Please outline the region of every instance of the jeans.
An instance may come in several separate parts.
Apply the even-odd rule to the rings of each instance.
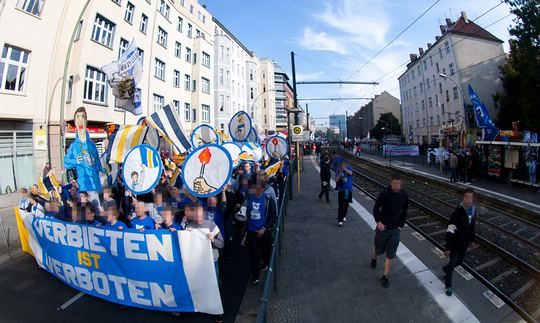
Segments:
[[[349,200],[350,202],[352,192],[351,191],[339,191],[338,194],[338,222],[343,222],[343,218],[345,218],[348,210],[349,204]],[[345,197],[345,193],[347,192],[347,198]]]
[[[456,181],[457,183],[457,169],[455,168],[450,168],[450,181],[452,182]]]
[[[450,253],[450,258],[449,262],[445,267],[444,265],[443,270],[445,274],[445,288],[452,287],[452,278],[453,272],[455,267],[461,265],[464,259],[466,253],[466,249],[453,249]]]
[[[329,202],[329,181],[328,183],[327,181],[325,186],[322,182],[321,185],[321,191],[319,195],[319,199],[322,198],[323,195],[325,195],[326,201]]]
[[[272,236],[271,232],[266,231],[261,237],[257,237],[257,232],[247,231],[246,241],[248,244],[250,260],[251,277],[253,281],[254,280],[259,279],[259,274],[261,267],[260,265],[261,257],[265,266],[269,266],[270,259],[271,253],[271,242]]]

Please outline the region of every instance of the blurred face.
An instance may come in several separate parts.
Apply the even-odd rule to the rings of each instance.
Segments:
[[[159,205],[161,205],[163,202],[163,198],[162,194],[155,194],[154,199],[154,204]]]
[[[137,217],[144,217],[145,215],[145,210],[144,203],[140,202],[137,202],[135,205],[135,213]]]
[[[399,192],[401,188],[402,183],[401,180],[399,180],[393,179],[391,182],[391,188],[393,192]]]
[[[204,211],[202,207],[200,206],[190,206],[185,209],[185,215],[189,218],[187,219],[192,220],[200,224],[204,223]]]
[[[85,218],[88,221],[93,221],[94,219],[95,214],[90,210],[91,209],[87,207],[86,209]]]
[[[21,192],[21,196],[24,200],[25,199],[28,197],[28,193],[26,192]]]
[[[166,210],[162,212],[161,215],[162,216],[164,221],[167,225],[171,225],[173,222],[173,216],[171,211],[170,210]]]
[[[247,173],[251,171],[251,164],[249,163],[244,164],[244,168],[243,166],[245,172]]]
[[[109,199],[110,197],[110,191],[108,190],[104,190],[103,193],[103,198],[105,199]]]
[[[132,174],[134,175],[131,175],[132,182],[137,182],[138,180],[138,175],[136,174]]]
[[[207,205],[210,207],[216,207],[217,205],[217,198],[214,196],[207,198]]]
[[[110,208],[106,211],[107,217],[107,222],[112,224],[116,223],[118,215],[117,214],[116,210],[112,209],[114,208]]]
[[[463,204],[466,208],[470,208],[473,204],[474,198],[474,194],[472,193],[465,193],[463,199]]]
[[[52,208],[51,203],[47,202],[45,204],[45,211],[49,212],[50,210],[51,212]]]
[[[263,193],[264,189],[264,188],[260,183],[256,185],[255,184],[254,190],[254,194],[258,196],[259,196]]]
[[[38,187],[37,185],[33,185],[31,191],[33,194],[38,194]]]

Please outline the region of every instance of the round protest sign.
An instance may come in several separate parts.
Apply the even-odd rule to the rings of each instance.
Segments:
[[[233,165],[233,169],[239,166],[239,156],[242,151],[240,147],[235,143],[231,142],[227,142],[222,144],[223,148],[228,151],[231,157]]]
[[[259,162],[262,160],[263,156],[263,152],[262,148],[258,143],[249,141],[244,144],[243,144],[241,149],[246,152],[252,155],[254,160],[254,161]]]
[[[188,155],[182,167],[182,180],[186,189],[195,196],[200,197],[209,197],[217,194],[222,190],[223,186],[229,182],[232,172],[232,160],[230,155],[226,149],[220,146],[213,144],[200,146]]]
[[[161,175],[163,165],[158,151],[149,145],[142,144],[137,146],[130,150],[124,159],[123,164],[122,176],[126,188],[135,194],[142,194],[147,193],[153,189],[157,184]]]
[[[250,134],[252,127],[252,121],[248,114],[244,111],[239,111],[232,117],[229,123],[229,131],[230,135],[233,140],[242,142],[247,140]]]
[[[283,137],[276,135],[269,138],[268,139],[266,145],[266,151],[268,155],[275,158],[278,157],[282,157],[286,155],[287,153],[287,146],[288,146],[287,142]]]
[[[205,124],[201,124],[192,131],[191,138],[191,143],[194,148],[204,145],[209,144],[219,144],[219,137],[215,130],[212,126]]]
[[[248,137],[247,140],[247,141],[254,142],[258,142],[258,138],[257,131],[252,127]]]

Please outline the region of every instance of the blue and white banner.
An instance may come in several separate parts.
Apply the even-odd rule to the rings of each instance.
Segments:
[[[492,141],[496,139],[500,131],[490,117],[486,106],[480,99],[470,84],[468,86],[468,91],[474,111],[475,115],[475,119],[478,127],[484,129],[483,132],[484,140]]]
[[[19,211],[24,225],[19,227],[21,236],[28,237],[28,244],[39,265],[66,284],[85,293],[124,305],[156,310],[180,312],[202,312],[212,314],[222,314],[223,310],[214,267],[211,244],[207,237],[208,230],[196,229],[190,231],[148,230],[143,233],[129,229],[122,231],[64,222],[51,218],[36,218],[24,211]]]

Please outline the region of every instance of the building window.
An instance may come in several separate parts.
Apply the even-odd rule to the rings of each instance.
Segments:
[[[7,45],[4,45],[1,58],[0,59],[0,89],[5,90],[19,92],[24,92],[28,62],[29,54],[27,51]]]
[[[92,35],[92,40],[93,40],[101,44],[110,48],[112,47],[112,44],[115,27],[115,24],[110,21],[97,13],[95,20]]]
[[[419,89],[420,89],[420,93],[424,92],[423,91],[423,84],[424,83],[420,82]]]
[[[443,94],[442,93],[443,91],[442,88],[442,83],[439,83],[439,93]]]
[[[226,77],[226,81],[227,87],[230,83],[230,73],[228,70],[226,73],[227,79]]]
[[[201,85],[201,92],[209,94],[210,92],[210,80],[203,77],[202,76]]]
[[[254,91],[253,87],[250,87],[250,98],[253,99],[254,97]]]
[[[224,95],[220,95],[219,100],[219,111],[222,112],[224,111]]]
[[[183,18],[179,16],[178,15],[177,27],[177,31],[182,32],[183,28]]]
[[[184,117],[185,121],[190,121],[190,105],[189,103],[185,103],[184,108]]]
[[[159,79],[164,80],[165,80],[165,67],[166,67],[164,62],[156,58],[155,61],[155,69],[154,76]]]
[[[181,43],[177,42],[175,42],[175,49],[174,53],[175,57],[180,58],[181,58]]]
[[[191,49],[187,47],[186,48],[186,54],[185,58],[186,62],[191,63]]]
[[[196,84],[196,80],[194,80],[196,79],[192,80],[192,92],[195,92],[197,88]]]
[[[187,36],[188,38],[192,38],[192,25],[188,23],[188,27]]]
[[[102,104],[106,104],[107,100],[107,89],[106,74],[95,68],[87,66],[85,75],[84,92],[83,99],[87,101]]]
[[[443,115],[445,113],[444,104],[441,104],[441,109]]]
[[[210,106],[208,105],[204,105],[203,103],[202,108],[202,117],[201,115],[202,122],[210,122]]]
[[[179,116],[180,113],[180,102],[177,100],[173,100],[173,105],[174,109]]]
[[[132,25],[135,8],[135,7],[131,2],[127,2],[126,9],[125,13],[124,20]]]
[[[440,123],[440,115],[437,115],[437,125],[441,124]]]
[[[142,14],[141,16],[140,29],[139,27],[140,32],[141,32],[145,34],[147,33],[148,19],[148,17],[146,15]]]
[[[31,14],[36,16],[40,16],[44,4],[44,0],[19,0],[17,3],[17,8],[21,9]]]
[[[184,89],[187,91],[191,90],[190,89],[191,84],[191,80],[190,75],[186,74],[185,74],[185,84]]]
[[[425,101],[423,100],[421,102],[422,108],[424,111],[425,107]]]
[[[112,0],[113,2],[120,6],[121,4],[121,0]]]
[[[164,105],[164,97],[160,95],[157,94],[153,94],[153,106],[154,112],[158,111],[162,109]]]
[[[439,104],[439,101],[438,96],[439,95],[435,94],[435,103],[438,107]]]
[[[453,98],[454,100],[458,99],[458,89],[457,87],[453,87]]]
[[[168,35],[166,31],[163,28],[159,27],[158,28],[157,39],[157,43],[159,44],[165,48],[167,47],[167,39]]]
[[[120,42],[119,48],[118,59],[125,52],[129,44],[129,43],[126,39],[122,38],[121,37]]]
[[[168,4],[166,4],[164,0],[161,0],[160,3],[159,10],[158,10],[167,20],[169,19],[170,7]]]
[[[142,48],[137,48],[138,53],[141,59],[141,64],[144,64],[144,50],[140,49]]]
[[[197,53],[193,53],[193,55],[192,64],[196,64],[197,60]]]
[[[264,99],[263,102],[263,107],[266,108],[266,99]]]
[[[183,6],[185,6],[185,0],[180,0],[180,4]]]
[[[426,84],[428,89],[430,88],[430,80],[428,77],[426,80]]]
[[[197,112],[196,108],[192,108],[191,120],[192,122],[196,122],[197,120]]]
[[[453,75],[455,74],[454,64],[452,63],[450,63],[449,66],[450,74]]]
[[[250,70],[250,80],[253,81],[253,70]]]
[[[449,102],[449,91],[447,90],[445,91],[446,95],[446,101]]]
[[[427,61],[424,60],[423,63],[424,70],[427,70]]]
[[[180,87],[180,71],[176,70],[174,70],[173,77],[173,86],[176,87]]]
[[[433,105],[432,97],[429,97],[428,100],[428,106],[430,109]]]
[[[442,50],[440,46],[438,49],[440,58],[441,60],[443,57]]]
[[[73,76],[72,74],[69,78],[68,82],[68,86],[67,93],[66,102],[71,102],[72,97],[73,83]]]
[[[193,14],[194,6],[192,5],[190,5],[189,10],[190,13]]]
[[[450,53],[450,46],[448,41],[445,42],[446,53]]]
[[[264,123],[267,124],[267,115],[264,115]]]
[[[219,81],[220,85],[223,85],[224,83],[224,72],[222,68],[220,68],[219,71]]]
[[[433,125],[433,116],[430,116],[430,125]]]
[[[431,54],[429,57],[430,64],[431,68],[433,66],[433,62]]]
[[[210,68],[210,55],[204,52],[202,52],[202,65],[207,67]]]

